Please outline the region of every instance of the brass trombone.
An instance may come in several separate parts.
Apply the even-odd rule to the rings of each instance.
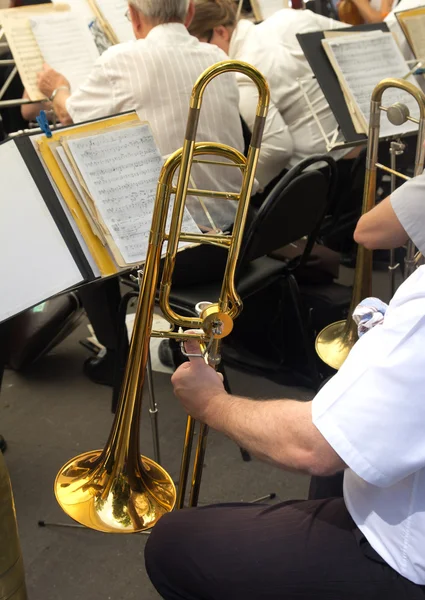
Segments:
[[[159,464],[139,454],[139,426],[143,385],[146,371],[151,336],[184,340],[195,337],[205,349],[209,363],[214,366],[219,362],[220,340],[231,332],[234,320],[242,309],[242,303],[235,289],[234,277],[250,200],[269,100],[269,90],[265,79],[255,68],[245,63],[230,60],[216,64],[202,74],[193,88],[184,145],[165,162],[160,175],[154,208],[148,250],[143,273],[139,273],[140,291],[129,355],[118,407],[110,435],[104,449],[84,453],[68,461],[56,476],[55,492],[58,502],[67,514],[83,525],[104,532],[126,533],[139,532],[152,527],[163,514],[172,510],[176,500],[176,489],[170,476]],[[222,73],[235,71],[243,73],[255,82],[259,91],[256,119],[247,157],[234,148],[216,143],[195,142],[204,91],[209,82]],[[179,241],[218,245],[229,250],[220,296],[217,302],[206,307],[198,318],[181,316],[172,309],[169,302],[172,277]],[[213,234],[203,235],[180,232],[187,194],[237,201],[238,205],[232,234],[228,236]],[[242,184],[239,193],[188,189],[192,163],[211,163],[195,157],[208,154],[226,161],[218,163],[238,168],[242,171]],[[167,246],[162,277],[159,288],[159,303],[164,316],[172,326],[169,331],[151,331],[162,251],[165,241]],[[188,477],[190,452],[194,430],[194,421],[188,418],[179,489],[179,506],[183,504],[185,483]],[[202,472],[202,458],[206,442],[207,428],[202,426],[194,468],[192,503],[196,503]],[[166,233],[166,222],[170,199],[174,193],[175,197],[169,233]],[[202,329],[202,334],[178,332],[176,328]],[[178,180],[175,188],[172,181],[179,168]]]
[[[380,82],[374,89],[371,99],[366,166],[366,174],[363,197],[362,214],[368,212],[374,207],[376,199],[376,190],[377,168],[404,179],[409,179],[405,175],[377,162],[378,152],[381,111],[385,111],[390,122],[395,125],[403,125],[407,120],[418,124],[418,137],[415,160],[414,176],[419,175],[423,170],[425,152],[423,146],[425,135],[425,95],[418,87],[411,83],[403,80],[388,78]],[[357,252],[357,256],[353,292],[348,319],[331,324],[323,329],[316,338],[316,351],[321,360],[334,369],[338,370],[346,359],[352,347],[357,340],[357,327],[351,317],[357,305],[365,298],[372,295],[372,252],[359,245]],[[412,118],[406,105],[398,103],[390,107],[382,107],[381,102],[383,93],[390,88],[397,88],[407,92],[414,97],[418,104],[420,119]],[[415,261],[415,248],[413,244],[409,244],[405,264],[405,275],[409,276],[414,269]]]

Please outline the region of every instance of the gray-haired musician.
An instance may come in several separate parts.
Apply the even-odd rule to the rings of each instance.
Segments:
[[[131,21],[136,40],[118,44],[106,50],[97,61],[90,75],[80,88],[71,91],[69,82],[61,74],[46,66],[38,77],[38,85],[43,94],[52,99],[54,109],[63,124],[82,122],[136,109],[140,119],[150,123],[157,144],[164,157],[179,149],[184,137],[192,87],[199,76],[206,68],[226,58],[225,54],[217,48],[200,43],[188,33],[186,27],[191,21],[194,11],[193,1],[185,0],[132,0],[127,13]],[[225,143],[243,151],[244,143],[238,108],[238,92],[234,76],[229,74],[212,83],[205,100],[205,107],[199,126],[199,138]],[[214,189],[215,181],[220,180],[223,190],[238,191],[241,178],[235,169],[203,167],[195,169],[195,185],[202,189]],[[207,200],[206,204],[217,227],[224,229],[233,223],[235,212],[234,203]],[[198,224],[210,228],[211,224],[197,202],[189,200],[189,207]]]
[[[271,506],[236,504],[209,506],[165,515],[153,530],[146,548],[146,563],[149,575],[160,594],[167,600],[239,600],[392,600],[425,598],[425,267],[420,267],[400,287],[387,307],[383,308],[373,328],[364,322],[366,330],[337,374],[325,385],[310,403],[291,400],[259,401],[227,395],[219,376],[201,359],[194,359],[178,368],[173,377],[174,390],[186,411],[197,419],[224,433],[261,459],[287,470],[318,476],[328,476],[344,472],[343,496],[287,502]],[[357,236],[371,246],[378,228],[367,225],[390,206],[392,213],[385,217],[395,246],[408,234],[421,251],[425,251],[424,199],[425,175],[402,186],[382,208],[378,206],[360,221]]]
[[[38,77],[39,88],[52,102],[56,113],[63,123],[79,122],[136,109],[141,120],[149,122],[162,155],[166,156],[180,148],[185,135],[188,110],[193,85],[204,70],[227,57],[219,48],[201,43],[188,32],[187,28],[193,16],[194,6],[191,0],[132,0],[127,13],[131,21],[136,40],[116,45],[105,51],[96,63],[90,76],[79,89],[70,91],[69,83],[61,74],[46,66]],[[86,373],[97,382],[111,384],[117,346],[117,319],[120,294],[117,281],[111,280],[82,290],[83,303],[99,340],[108,350],[106,357],[90,359],[86,362]],[[198,139],[221,142],[243,151],[244,143],[238,103],[239,97],[235,76],[230,73],[213,81],[206,94],[198,131]],[[221,277],[226,253],[210,246],[213,255],[205,256],[205,249],[191,249],[178,259],[179,274],[175,275],[182,283],[182,277],[200,281],[203,277],[210,280]],[[196,198],[188,198],[187,206],[200,228],[210,229],[214,227],[225,231],[232,226],[237,204],[228,200],[204,199],[208,214],[203,209]],[[196,164],[193,171],[193,187],[226,191],[239,191],[241,176],[237,169]]]

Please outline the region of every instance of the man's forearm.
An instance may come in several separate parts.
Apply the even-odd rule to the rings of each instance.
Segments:
[[[288,470],[313,474],[316,470],[316,453],[311,440],[305,433],[315,427],[311,424],[311,403],[300,402],[292,400],[257,401],[223,394],[219,401],[220,405],[207,418],[208,425],[226,435],[260,459],[271,463]]]

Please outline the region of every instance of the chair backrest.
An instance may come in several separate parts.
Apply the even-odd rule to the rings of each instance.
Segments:
[[[311,157],[302,161],[285,174],[270,193],[256,214],[245,236],[243,246],[240,254],[239,267],[259,257],[267,255],[280,248],[303,237],[308,236],[309,240],[308,246],[311,248],[317,235],[321,223],[332,199],[336,185],[337,173],[335,161],[327,155]],[[326,168],[305,171],[308,167],[325,162],[330,172],[326,174]]]

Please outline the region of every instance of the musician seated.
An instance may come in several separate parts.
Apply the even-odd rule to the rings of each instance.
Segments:
[[[357,225],[354,235],[356,241],[369,249],[391,249],[401,247],[408,241],[409,237],[415,239],[420,235],[423,228],[425,185],[425,173],[415,177],[394,191],[391,195],[382,201],[370,211],[362,216]]]
[[[261,459],[285,470],[322,477],[344,472],[343,496],[285,502],[268,506],[225,504],[180,511],[165,515],[153,529],[146,546],[146,567],[153,584],[165,599],[300,600],[326,599],[351,600],[421,600],[425,594],[425,403],[422,396],[425,383],[424,355],[425,339],[425,267],[420,267],[399,289],[387,308],[381,307],[381,319],[364,320],[362,331],[366,331],[355,345],[341,369],[320,391],[311,402],[286,399],[257,401],[226,394],[220,377],[201,359],[193,358],[176,371],[172,380],[175,393],[186,411],[196,419],[223,433]],[[423,180],[406,184],[397,191],[392,204],[406,231],[421,251],[425,252],[425,236],[423,202],[420,211],[404,220],[402,202],[412,192],[415,199]],[[196,344],[187,344],[189,353],[197,352]]]
[[[38,78],[39,89],[52,100],[55,111],[63,123],[79,122],[136,109],[140,119],[150,123],[156,142],[163,156],[167,156],[181,147],[184,139],[192,89],[199,76],[210,66],[227,58],[219,48],[202,44],[190,35],[185,25],[189,25],[194,12],[193,2],[186,0],[135,0],[129,5],[128,12],[137,40],[119,44],[110,48],[100,57],[87,81],[78,89],[71,92],[68,82],[61,74],[46,66]],[[223,143],[243,151],[244,143],[238,105],[238,90],[234,74],[228,73],[214,80],[206,93],[198,130],[198,139]],[[100,342],[107,347],[110,360],[96,359],[96,370],[104,367],[101,375],[91,377],[101,383],[111,383],[114,355],[117,345],[117,320],[120,295],[117,280],[110,280],[83,289],[81,293],[84,305]],[[186,277],[195,281],[222,276],[225,252],[221,248],[201,246],[184,252],[185,266],[180,269]],[[227,230],[232,226],[236,210],[236,202],[204,198],[205,211],[197,198],[188,198],[188,208],[198,225],[203,229]],[[236,192],[240,189],[241,175],[238,169],[219,166],[195,165],[192,172],[193,186],[201,189]]]
[[[189,27],[189,31],[202,41],[217,45],[228,54],[230,58],[245,61],[257,67],[267,78],[271,92],[271,97],[281,116],[283,125],[289,133],[292,141],[292,153],[284,165],[288,168],[293,167],[301,160],[314,154],[327,153],[326,142],[302,91],[303,86],[310,102],[314,108],[326,135],[331,139],[337,127],[337,123],[296,37],[298,33],[345,27],[341,23],[310,11],[284,9],[279,11],[259,25],[254,25],[250,20],[241,19],[237,23],[235,5],[232,0],[195,0],[195,16]],[[257,92],[255,84],[238,73],[237,77],[240,95],[240,113],[251,129],[254,121]],[[349,149],[333,151],[332,155],[336,160],[348,154]]]

